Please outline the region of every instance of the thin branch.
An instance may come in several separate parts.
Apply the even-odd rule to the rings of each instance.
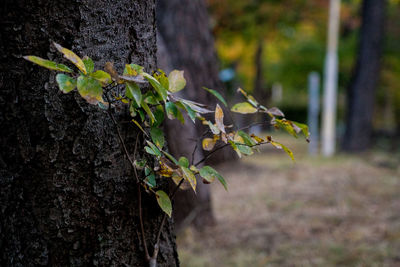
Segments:
[[[117,121],[116,121],[112,112],[111,106],[110,104],[107,110],[107,111],[110,117],[111,118],[117,133],[119,140],[124,152],[128,159],[132,168],[136,169],[136,167],[133,160],[131,158],[127,149],[118,125]],[[110,100],[107,94],[105,94],[107,101],[111,101]],[[139,184],[139,180],[137,176],[136,175],[136,180]]]
[[[198,141],[196,141],[194,149],[191,156],[191,162],[192,166],[194,162],[195,153],[197,149],[198,145]]]
[[[142,196],[141,190],[141,186],[136,167],[133,160],[131,158],[127,149],[123,138],[119,129],[117,121],[116,121],[112,112],[111,106],[110,104],[107,110],[109,115],[112,120],[118,136],[119,140],[124,152],[128,159],[134,171],[135,176],[136,180],[137,188],[138,201],[139,217],[141,232],[143,244],[145,252],[145,256],[147,261],[150,261],[150,257],[147,246],[146,241],[144,230],[142,211],[141,194]],[[139,132],[136,137],[135,143],[134,154],[134,158],[136,158],[137,147],[139,136]],[[110,98],[109,97],[106,93],[105,96],[108,102],[110,102]]]
[[[209,158],[211,157],[211,155],[223,148],[230,145],[231,144],[225,144],[217,148],[212,151],[206,156],[203,159],[199,160],[196,164],[195,162],[194,166],[198,167],[197,166],[205,161]]]
[[[150,261],[150,257],[147,246],[144,230],[143,220],[142,211],[141,194],[141,186],[138,182],[137,184],[138,203],[139,209],[139,217],[141,232],[143,244],[144,247],[146,260],[149,262]]]

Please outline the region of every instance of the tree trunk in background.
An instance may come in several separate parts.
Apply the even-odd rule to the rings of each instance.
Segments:
[[[348,101],[346,130],[343,142],[343,149],[347,151],[354,152],[362,151],[370,147],[371,142],[372,126],[373,110],[375,98],[375,91],[379,81],[381,53],[383,44],[386,0],[379,1],[373,0],[364,0],[362,4],[362,22],[360,36],[359,49],[355,72],[349,88],[348,97]]]
[[[157,20],[159,32],[159,46],[163,46],[159,53],[160,67],[168,70],[175,69],[184,69],[187,87],[181,92],[181,96],[194,101],[208,104],[211,109],[215,108],[216,99],[204,90],[202,86],[214,89],[221,92],[222,86],[218,77],[218,63],[214,48],[214,41],[209,26],[209,18],[204,0],[157,0]],[[177,207],[174,212],[175,222],[183,227],[192,221],[198,228],[213,223],[214,219],[211,208],[210,190],[209,185],[205,185],[199,180],[196,196],[191,190],[181,191],[177,194],[175,203]],[[167,131],[168,145],[172,154],[178,157],[185,156],[190,159],[196,143],[193,139],[197,139],[205,128],[199,129],[188,120],[187,125],[181,125],[177,120],[167,121]],[[215,155],[209,163],[213,164],[234,158],[229,150]],[[195,155],[195,161],[205,156],[200,148]]]
[[[52,40],[76,51],[81,56],[86,54],[93,58],[98,68],[102,67],[107,60],[115,62],[117,70],[121,71],[124,63],[133,62],[143,65],[147,71],[155,70],[156,63],[155,1],[139,1],[123,0],[114,2],[85,0],[79,1],[23,1],[7,0],[1,2],[1,34],[0,121],[0,266],[146,266],[142,242],[139,237],[137,193],[132,171],[122,151],[111,121],[105,112],[88,104],[76,93],[65,95],[60,92],[55,83],[55,73],[36,66],[22,59],[22,55],[32,54],[61,61],[61,56],[48,48]],[[154,198],[144,193],[142,197],[145,231],[150,251],[163,215]],[[158,260],[159,266],[179,266],[174,237],[172,233],[172,222],[168,220],[162,233]],[[134,146],[136,136],[135,127],[126,126],[121,129],[129,147]],[[126,112],[120,111],[116,119],[125,118]],[[138,151],[143,151],[143,145],[141,141]]]
[[[265,78],[263,74],[264,72],[263,60],[264,52],[264,41],[262,37],[258,39],[256,52],[254,57],[255,73],[253,91],[252,95],[256,98],[259,103],[263,105],[268,107],[269,97],[265,83]],[[265,122],[266,118],[265,114],[261,113],[257,113],[253,116],[255,122]],[[263,124],[262,126],[258,126],[252,127],[252,131],[259,131],[268,129],[268,124]],[[244,127],[248,122],[246,120]]]

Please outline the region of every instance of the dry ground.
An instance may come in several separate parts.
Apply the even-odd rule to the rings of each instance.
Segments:
[[[218,225],[208,228],[200,233],[192,229],[188,229],[178,235],[178,248],[182,267],[215,266],[400,266],[400,178],[399,155],[391,155],[375,152],[365,154],[360,157],[341,155],[328,159],[307,156],[305,144],[292,141],[285,136],[280,136],[279,140],[289,145],[295,154],[296,162],[292,162],[284,152],[266,149],[262,153],[243,159],[240,163],[221,165],[218,169],[228,181],[230,191],[226,192],[219,184],[212,185],[213,203]]]

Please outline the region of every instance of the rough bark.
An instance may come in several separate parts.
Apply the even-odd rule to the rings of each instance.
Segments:
[[[66,95],[60,93],[55,83],[55,73],[36,66],[23,60],[20,56],[32,54],[61,61],[61,57],[49,48],[51,41],[55,41],[66,47],[71,48],[82,56],[86,54],[93,58],[98,69],[107,61],[114,61],[119,71],[125,63],[132,62],[143,65],[148,72],[156,68],[155,1],[137,1],[125,0],[113,2],[99,0],[65,1],[26,1],[4,0],[1,4],[1,16],[0,115],[0,266],[146,266],[142,242],[139,235],[136,185],[126,158],[122,152],[111,121],[105,112],[89,105],[75,93]],[[163,215],[153,197],[143,193],[142,198],[146,238],[150,249]],[[163,229],[158,260],[160,266],[177,266],[178,260],[170,219]],[[133,127],[123,126],[122,130],[128,146],[132,148],[137,134]],[[118,119],[124,118],[127,112],[121,111],[117,115]],[[143,144],[140,142],[138,151],[142,151]]]
[[[215,108],[216,99],[201,88],[204,86],[221,91],[222,87],[218,77],[218,64],[214,48],[214,42],[209,25],[209,18],[204,0],[157,0],[157,18],[159,33],[159,44],[163,43],[164,51],[159,56],[164,63],[161,67],[168,69],[184,69],[187,85],[181,96],[195,101],[209,104],[210,108]],[[200,179],[198,183],[197,196],[189,190],[180,192],[176,197],[176,207],[174,217],[178,227],[186,218],[185,225],[189,220],[199,227],[215,222],[212,214],[209,185],[203,185]],[[167,135],[169,148],[175,156],[185,156],[190,159],[195,144],[192,140],[198,138],[205,129],[197,129],[189,120],[187,124],[183,126],[176,121],[168,121],[167,126]],[[210,161],[215,163],[234,158],[229,150],[218,154]],[[196,159],[202,158],[204,154],[200,150],[195,154]]]
[[[383,43],[386,0],[379,1],[369,0],[364,0],[362,4],[362,22],[360,36],[358,56],[355,71],[348,92],[348,104],[347,113],[346,130],[343,142],[343,149],[352,152],[362,151],[369,148],[371,143],[373,111],[375,97],[375,93],[379,80],[382,47]]]

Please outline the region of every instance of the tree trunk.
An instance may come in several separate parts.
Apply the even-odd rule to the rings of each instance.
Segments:
[[[22,55],[34,55],[62,61],[58,53],[48,52],[52,40],[77,52],[82,56],[86,54],[93,58],[98,69],[107,61],[114,61],[119,72],[125,63],[132,62],[143,65],[147,71],[155,70],[156,64],[155,1],[138,1],[124,0],[115,2],[86,0],[78,1],[59,0],[55,1],[3,0],[1,4],[1,32],[0,119],[0,266],[146,266],[138,219],[138,197],[132,171],[121,149],[112,123],[105,112],[94,106],[90,106],[75,93],[64,95],[57,89],[54,73],[24,61]],[[151,250],[163,214],[153,197],[143,193],[142,199],[146,241]],[[172,221],[168,220],[162,232],[158,266],[179,266],[172,228]],[[132,148],[136,137],[135,128],[126,126],[121,128],[128,147]],[[127,112],[121,110],[117,115],[118,119],[124,118]],[[140,141],[138,151],[143,151],[143,145]]]
[[[371,142],[373,111],[375,96],[375,91],[379,81],[380,65],[382,47],[383,43],[386,0],[379,1],[371,0],[364,0],[362,6],[362,22],[360,36],[359,49],[355,72],[352,79],[348,93],[348,102],[346,130],[343,142],[343,146],[344,150],[355,152],[364,150],[370,147]]]
[[[187,83],[185,90],[181,91],[181,96],[201,103],[207,103],[211,109],[215,108],[216,99],[201,88],[203,86],[217,90],[221,92],[222,86],[218,77],[218,64],[214,48],[214,41],[209,26],[209,18],[204,0],[157,0],[157,18],[159,33],[158,45],[162,47],[158,56],[162,68],[170,70],[174,68],[184,70]],[[178,229],[191,223],[200,228],[206,225],[214,223],[214,219],[211,208],[211,199],[209,185],[205,185],[199,178],[196,196],[191,190],[180,191],[176,196],[174,217]],[[195,140],[202,134],[203,129],[198,128],[187,119],[188,124],[182,125],[176,120],[167,122],[167,136],[169,149],[174,156],[185,156],[190,159],[194,148],[196,144]],[[210,163],[212,164],[233,158],[230,150],[217,153]],[[201,150],[201,143],[198,141],[198,149],[195,155],[195,162],[205,156]]]

